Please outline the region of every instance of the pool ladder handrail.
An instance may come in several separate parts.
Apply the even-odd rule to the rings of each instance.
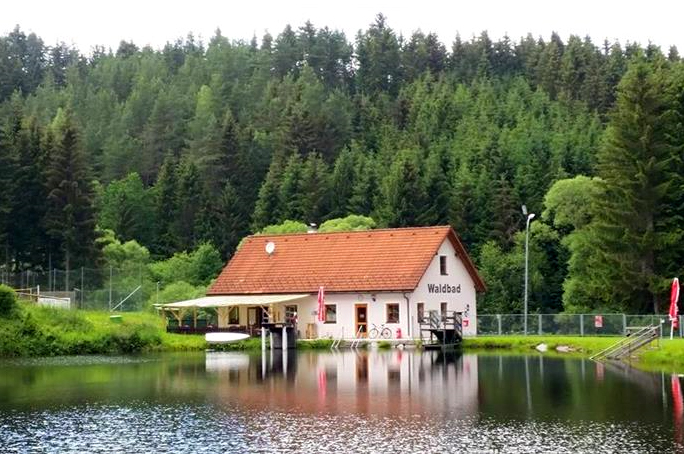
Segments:
[[[331,346],[331,350],[334,350],[339,349],[340,345],[344,338],[344,327],[342,327],[341,334],[339,338],[333,340],[333,342]]]
[[[359,328],[357,331],[355,336],[350,345],[350,348],[354,349],[358,347],[360,343],[363,338],[359,337],[361,332],[362,332],[363,326],[359,326]]]
[[[599,361],[605,359],[620,359],[638,349],[649,343],[658,337],[658,326],[652,325],[643,327],[631,328],[632,329],[638,329],[635,333],[624,338],[605,349],[591,356],[589,359]]]

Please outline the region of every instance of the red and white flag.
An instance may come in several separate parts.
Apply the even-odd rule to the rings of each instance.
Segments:
[[[680,288],[678,278],[675,277],[672,283],[671,290],[671,302],[669,310],[669,319],[674,329],[678,329],[678,304],[679,292]]]
[[[317,311],[318,309],[318,318],[317,318],[319,322],[324,322],[325,320],[325,296],[324,287],[320,285],[319,289],[317,302],[318,306]]]

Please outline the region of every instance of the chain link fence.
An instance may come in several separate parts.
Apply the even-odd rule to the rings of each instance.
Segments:
[[[38,294],[47,297],[70,297],[72,308],[95,310],[137,311],[145,308],[158,290],[155,283],[150,280],[145,264],[124,269],[108,268],[79,268],[68,271],[57,269],[42,272],[28,271],[12,273],[0,269],[0,284],[8,285],[23,293]]]
[[[546,334],[578,336],[625,336],[629,327],[662,326],[661,336],[669,336],[671,325],[668,315],[638,315],[616,314],[532,314],[527,316],[527,335],[542,335]],[[484,315],[478,314],[477,319],[477,335],[518,335],[525,334],[525,316],[517,314],[498,314]],[[684,335],[683,317],[679,315],[679,324],[674,334],[680,337]]]

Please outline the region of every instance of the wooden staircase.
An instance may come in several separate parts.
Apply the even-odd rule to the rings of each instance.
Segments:
[[[429,311],[426,316],[419,320],[420,326],[421,338],[424,348],[428,349],[433,348],[446,348],[460,345],[462,338],[462,312],[450,311],[443,314],[438,311]]]

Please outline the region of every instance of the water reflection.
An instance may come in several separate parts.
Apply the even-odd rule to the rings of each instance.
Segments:
[[[411,415],[416,413],[457,412],[461,415],[477,415],[477,357],[454,353],[432,352],[424,354],[397,350],[390,352],[366,351],[350,351],[327,354],[310,353],[300,354],[278,351],[268,352],[262,357],[249,357],[232,353],[207,353],[206,368],[209,378],[215,381],[216,403],[237,403],[252,407],[279,407],[307,412],[320,411],[349,413]]]
[[[538,354],[528,357],[391,350],[387,351],[299,352],[270,351],[263,354],[211,353],[112,358],[96,357],[0,363],[0,451],[199,451],[406,452],[497,450],[504,452],[682,452],[684,408],[679,377],[637,371],[626,366],[598,364],[587,360],[549,358]]]

